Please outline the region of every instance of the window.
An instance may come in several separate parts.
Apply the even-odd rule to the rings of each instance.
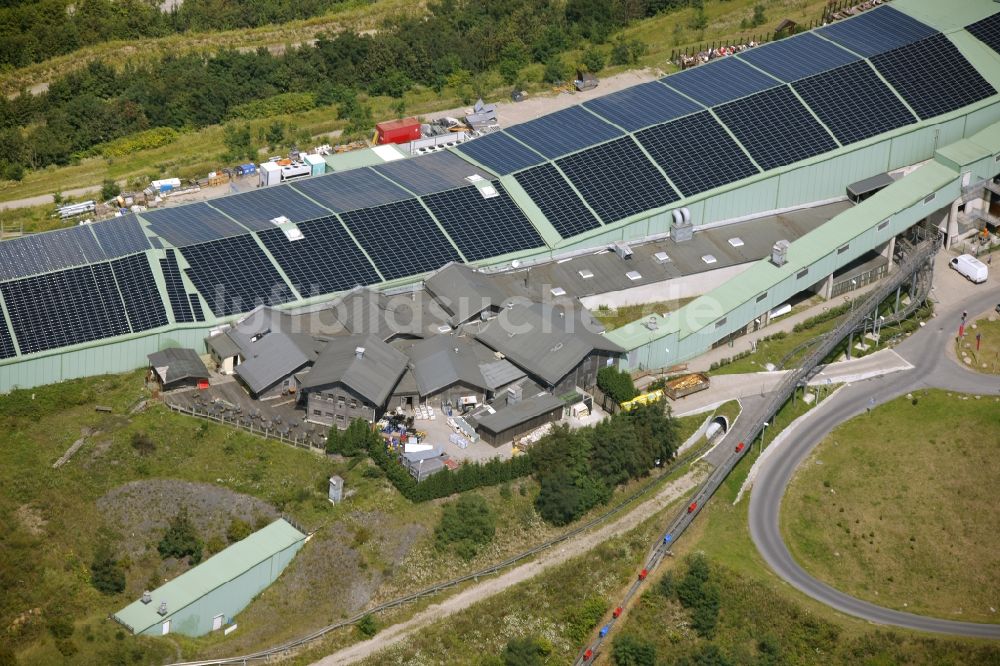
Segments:
[[[337,396],[337,407],[340,408],[344,408],[345,406],[345,398],[342,396]]]
[[[715,323],[715,328],[719,328],[726,324],[727,318],[723,317]]]
[[[756,302],[759,303],[763,301],[767,298],[768,294],[769,293],[765,292],[756,297]]]
[[[345,416],[342,414],[338,414],[336,417],[338,424],[342,424],[345,423]]]
[[[322,414],[321,410],[315,409],[311,411],[312,412],[314,416],[321,416]]]
[[[878,225],[877,230],[880,231],[884,230],[889,224],[889,220],[884,221]]]
[[[355,399],[351,399],[350,404],[350,408],[352,409],[356,409],[357,407],[357,400]]]
[[[809,270],[806,268],[799,271],[796,276],[798,280],[808,275]]]
[[[923,203],[927,204],[932,202],[933,201],[935,197],[935,193],[932,193],[923,199]]]
[[[842,254],[847,251],[848,251],[850,246],[849,244],[845,244],[837,249],[837,255]]]

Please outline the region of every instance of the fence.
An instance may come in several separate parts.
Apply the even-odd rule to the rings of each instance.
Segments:
[[[257,436],[278,441],[290,445],[305,449],[325,451],[325,445],[326,437],[319,433],[303,433],[295,432],[294,437],[286,435],[282,430],[260,426],[255,427],[252,419],[248,425],[238,417],[227,418],[224,413],[215,414],[181,406],[170,403],[164,403],[171,411],[212,421],[242,430]],[[292,434],[292,430],[288,429],[288,435]]]

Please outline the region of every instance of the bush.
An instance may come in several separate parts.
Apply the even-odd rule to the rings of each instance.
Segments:
[[[673,571],[667,571],[661,578],[658,583],[656,588],[659,594],[668,599],[673,597],[675,593],[675,580]]]
[[[235,543],[242,540],[251,534],[253,530],[250,524],[237,517],[233,517],[230,522],[226,533],[226,537],[229,543]]]
[[[173,518],[158,546],[158,550],[162,558],[174,557],[179,559],[188,556],[190,564],[196,564],[201,561],[204,546],[189,518],[186,507]]]
[[[125,573],[123,569],[115,558],[109,545],[103,544],[98,547],[90,567],[92,585],[103,594],[110,595],[121,593],[126,587]]]
[[[652,643],[630,635],[624,634],[614,639],[612,647],[612,658],[616,666],[656,666],[656,647]]]
[[[107,158],[116,158],[125,157],[139,151],[161,147],[174,142],[180,135],[177,130],[167,127],[157,127],[114,140],[95,147],[94,151]]]
[[[145,433],[135,432],[131,438],[131,446],[140,456],[148,456],[155,452],[156,448],[155,444],[149,435]]]
[[[566,637],[574,644],[583,644],[590,633],[597,625],[605,614],[608,608],[608,604],[602,597],[592,596],[583,601],[580,605],[570,611],[566,620]]]
[[[545,63],[543,78],[545,82],[556,84],[565,81],[568,75],[568,69],[564,61],[558,57],[554,57]]]
[[[582,56],[581,63],[588,72],[595,73],[599,72],[605,67],[605,56],[602,50],[596,47],[592,46],[585,51]]]
[[[540,666],[545,663],[545,658],[551,651],[551,647],[545,640],[532,637],[516,638],[509,640],[504,650],[502,658],[504,666]]]
[[[280,115],[298,113],[315,108],[317,104],[317,94],[310,92],[289,92],[235,106],[230,113],[230,117],[248,120],[264,118]]]
[[[696,554],[688,558],[688,571],[677,587],[677,596],[683,606],[692,612],[692,626],[703,638],[709,638],[713,635],[718,619],[720,604],[720,595],[717,585],[709,582],[710,574],[708,562],[704,555]]]
[[[120,186],[112,179],[105,179],[102,184],[101,195],[102,201],[108,201],[118,196],[121,192]]]
[[[619,404],[633,399],[638,394],[630,375],[626,370],[620,370],[613,366],[606,366],[599,370],[597,376],[597,384],[598,388],[613,400]]]
[[[492,509],[482,496],[476,494],[462,495],[458,500],[444,505],[441,519],[435,530],[436,546],[442,550],[455,543],[455,552],[466,561],[472,559],[480,547],[492,541],[496,528],[496,517]]]
[[[368,614],[362,617],[356,625],[359,633],[365,638],[372,638],[379,630],[379,628],[376,621],[372,615]]]
[[[339,454],[348,457],[354,457],[367,451],[373,434],[369,423],[363,419],[355,419],[349,425],[347,429],[342,432],[335,427],[331,428],[328,436],[326,448],[327,453]]]

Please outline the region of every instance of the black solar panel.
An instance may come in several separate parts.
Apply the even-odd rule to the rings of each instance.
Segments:
[[[957,109],[993,95],[997,92],[962,55],[946,36],[939,34],[924,40],[871,58],[872,63],[922,119],[934,117]]]
[[[740,147],[707,110],[700,113],[646,129],[636,134],[637,139],[686,197],[756,174],[758,170]]]
[[[812,33],[808,32],[756,47],[740,53],[738,57],[769,73],[787,82],[791,82],[842,66],[858,60],[858,56]]]
[[[724,57],[696,67],[673,74],[660,80],[664,83],[696,100],[706,106],[714,106],[770,88],[780,85],[779,81],[733,57]]]
[[[715,109],[720,119],[746,148],[760,167],[766,170],[786,165],[837,148],[837,144],[787,87],[783,86],[723,105]]]
[[[55,231],[36,234],[0,242],[0,280],[7,280],[84,264],[104,259],[104,254],[92,233],[88,224]]]
[[[130,333],[121,299],[110,266],[105,262],[32,277],[0,285],[22,354],[27,354]]]
[[[191,309],[194,314],[195,321],[201,322],[205,321],[204,311],[203,310],[200,299],[197,294],[189,293],[188,298]]]
[[[342,218],[349,229],[371,258],[384,278],[390,280],[436,269],[448,262],[462,260],[457,252],[418,200],[412,199],[378,207],[359,210],[343,214]]]
[[[998,53],[1000,53],[1000,13],[996,13],[972,24],[965,29],[982,42]]]
[[[239,236],[186,247],[183,252],[190,266],[186,273],[205,299],[215,316],[222,317],[249,311],[261,304],[276,306],[294,299],[287,285],[273,265],[251,236]]]
[[[566,157],[558,161],[557,165],[606,224],[647,210],[665,205],[677,200],[678,196],[656,168],[642,152],[629,136]]]
[[[241,234],[247,234],[247,230],[204,202],[199,202],[176,207],[144,212],[140,214],[148,223],[153,232],[177,247],[181,247]]]
[[[195,320],[190,308],[190,303],[186,296],[186,292],[173,249],[167,249],[165,258],[160,259],[161,271],[164,277],[168,298],[174,318],[177,323],[187,323]]]
[[[917,121],[914,116],[863,60],[799,81],[792,85],[806,103],[842,144],[847,145]]]
[[[888,6],[881,6],[844,21],[836,22],[816,30],[819,34],[863,56],[870,57],[925,38],[935,34],[936,30]]]
[[[11,335],[8,329],[5,318],[2,316],[2,312],[0,312],[0,359],[11,358],[15,356],[16,352]]]
[[[470,184],[466,177],[477,175],[483,178],[489,178],[489,174],[461,158],[457,154],[447,151],[441,151],[408,159],[397,160],[376,166],[374,169],[406,189],[417,195],[429,194]]]
[[[507,128],[507,132],[549,158],[556,158],[564,155],[622,135],[620,130],[580,106],[574,106]]]
[[[133,332],[143,331],[166,325],[168,321],[161,297],[145,254],[136,254],[112,261],[111,266],[125,306],[126,313]]]
[[[560,235],[565,239],[577,234],[600,227],[600,223],[556,168],[549,163],[518,173],[515,178],[528,194]]]
[[[361,168],[298,181],[290,186],[335,212],[342,212],[381,205],[410,198],[412,195],[369,168]]]
[[[483,196],[484,191],[474,186],[456,189],[424,197],[425,202],[468,261],[474,261],[543,246],[544,242],[529,220],[513,201],[497,180],[492,185],[495,195]]]
[[[628,131],[633,131],[702,110],[703,107],[657,81],[627,88],[586,102],[582,105]]]
[[[524,145],[505,132],[500,131],[460,144],[457,150],[500,175],[507,175],[515,171],[542,163],[546,159]]]
[[[149,243],[135,215],[128,214],[123,216],[110,219],[102,222],[94,223],[91,227],[107,258],[114,258],[144,251],[149,249]]]
[[[328,215],[329,211],[306,198],[301,194],[287,185],[277,185],[248,191],[239,194],[212,200],[211,206],[222,211],[248,228],[258,230],[274,228],[271,219],[283,216],[295,223]]]
[[[261,240],[277,261],[301,296],[308,297],[340,291],[359,285],[370,285],[380,281],[378,274],[335,216],[298,224],[304,238],[290,242],[281,229],[273,229],[259,233]]]

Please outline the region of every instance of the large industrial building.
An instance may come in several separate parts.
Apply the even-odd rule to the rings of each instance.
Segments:
[[[585,283],[592,262],[623,261],[616,299],[635,299],[687,280],[697,298],[678,311],[625,326],[605,336],[630,368],[671,366],[755,325],[795,294],[808,290],[829,294],[842,291],[844,270],[890,271],[895,237],[929,219],[950,241],[988,221],[994,178],[1000,170],[1000,6],[989,0],[897,0],[849,19],[592,100],[433,154],[384,162],[212,200],[0,242],[0,391],[144,366],[148,354],[176,344],[203,351],[211,331],[264,303],[294,313],[362,285],[393,293],[417,288],[429,273],[451,262],[468,264],[528,285],[560,270]],[[833,218],[773,239],[784,214],[819,205],[840,205]],[[888,172],[894,182],[855,206],[848,202],[848,186]],[[676,270],[675,259],[736,227],[719,225],[739,222],[740,233]],[[783,241],[779,266],[765,259],[774,241]],[[473,313],[444,312],[452,326]],[[854,188],[855,200],[868,196],[864,186]],[[271,391],[264,371],[258,389]],[[541,383],[563,380],[543,373]],[[430,289],[448,291],[446,280]],[[649,268],[629,267],[638,258]]]

